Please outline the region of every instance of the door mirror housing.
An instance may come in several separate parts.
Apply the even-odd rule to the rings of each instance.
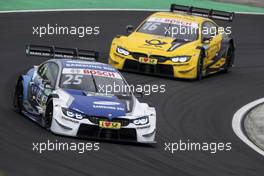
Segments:
[[[145,95],[144,91],[137,91],[133,93],[136,98],[143,98]]]
[[[210,44],[210,39],[206,38],[204,38],[203,40],[202,38],[202,43],[205,44]]]
[[[212,41],[213,36],[208,37],[210,36],[206,36],[202,38],[202,42],[205,43],[210,43],[211,39]]]
[[[134,26],[132,25],[127,25],[126,28],[127,33],[129,34],[133,32],[134,28]]]
[[[44,88],[47,89],[53,89],[53,87],[51,85],[51,81],[49,80],[43,80]]]
[[[45,84],[44,87],[46,89],[53,89],[53,87],[49,84]]]
[[[208,42],[209,43],[215,36],[215,34],[209,34],[211,35],[203,36],[202,41],[203,43],[206,42],[204,43]]]

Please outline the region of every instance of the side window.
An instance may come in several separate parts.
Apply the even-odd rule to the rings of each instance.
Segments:
[[[51,82],[51,86],[54,87],[55,87],[56,82],[59,70],[59,68],[57,64],[53,63],[49,63],[49,64],[46,74],[47,79]]]
[[[54,87],[55,87],[56,82],[58,73],[59,72],[59,68],[57,64],[50,62],[44,64],[39,67],[38,72],[39,76],[44,80],[46,80],[50,81],[51,86]]]
[[[46,64],[43,64],[39,67],[38,72],[37,72],[39,76],[43,79],[45,79],[45,74],[47,70],[48,64],[49,63],[44,63]]]
[[[203,23],[202,31],[202,35],[203,39],[208,39],[212,37],[213,37],[218,34],[218,27],[213,23],[208,21]]]

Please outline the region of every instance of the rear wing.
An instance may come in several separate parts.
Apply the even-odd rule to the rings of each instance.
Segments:
[[[192,15],[204,17],[212,19],[221,20],[225,21],[232,22],[234,17],[234,12],[228,12],[217,10],[201,8],[189,6],[179,5],[175,4],[171,4],[170,11],[173,12],[178,12],[190,14]]]
[[[74,59],[80,60],[97,61],[99,56],[99,53],[95,51],[81,49],[75,48],[65,48],[52,46],[34,45],[27,45],[26,48],[26,54],[29,56],[50,57],[48,58]]]

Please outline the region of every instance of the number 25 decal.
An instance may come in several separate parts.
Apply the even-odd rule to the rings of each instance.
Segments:
[[[66,79],[63,83],[65,85],[72,85],[70,84],[78,85],[82,83],[82,81],[83,75],[65,75]]]

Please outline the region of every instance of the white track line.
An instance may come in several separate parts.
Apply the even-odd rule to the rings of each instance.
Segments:
[[[168,9],[118,9],[112,8],[114,9],[109,8],[103,9],[104,8],[100,9],[48,9],[30,10],[14,10],[4,11],[0,11],[0,13],[23,13],[40,12],[54,12],[73,11],[168,11]],[[264,15],[264,13],[254,12],[234,12],[237,14],[258,15]]]
[[[238,137],[249,146],[254,150],[260,154],[264,156],[264,151],[261,149],[248,139],[248,138],[244,133],[242,129],[242,125],[244,124],[241,124],[243,121],[244,116],[248,113],[247,112],[256,106],[260,104],[264,103],[264,98],[261,98],[244,106],[235,113],[232,122],[232,126],[233,130]]]

